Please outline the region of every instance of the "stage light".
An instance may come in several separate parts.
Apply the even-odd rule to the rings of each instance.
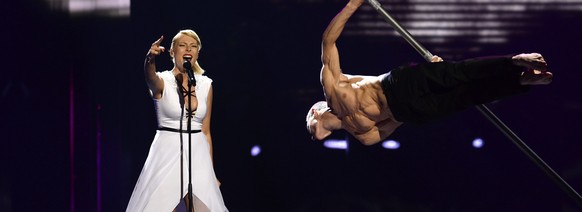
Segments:
[[[462,57],[468,48],[475,48],[477,52],[482,50],[478,47],[498,45],[508,43],[513,39],[521,39],[517,36],[534,34],[541,23],[531,20],[544,19],[545,14],[551,12],[558,16],[567,17],[582,10],[582,0],[521,0],[517,1],[497,0],[410,0],[406,1],[384,0],[378,0],[380,4],[414,36],[422,43],[431,43],[433,49],[440,49],[439,54],[442,58]],[[363,4],[343,32],[346,36],[363,36],[367,39],[377,37],[387,41],[386,37],[393,37],[397,40],[401,40],[400,35],[378,14],[371,4]]]
[[[472,142],[473,147],[476,148],[482,148],[484,144],[484,143],[483,139],[479,138],[475,138]]]
[[[49,2],[51,8],[57,10],[63,10],[68,12],[73,15],[95,15],[99,16],[120,17],[130,17],[130,0],[44,0]]]
[[[250,153],[252,157],[254,157],[258,156],[261,152],[261,147],[259,145],[255,145],[251,148],[251,152]]]
[[[386,149],[398,149],[400,147],[400,143],[398,141],[392,140],[387,140],[383,142],[382,143],[382,147]]]
[[[338,140],[328,139],[330,140],[325,140],[323,144],[326,148],[335,149],[344,149],[344,150],[348,148],[348,145],[346,140]]]

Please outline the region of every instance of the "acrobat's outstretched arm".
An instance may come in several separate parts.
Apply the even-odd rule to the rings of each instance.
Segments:
[[[338,83],[342,75],[340,66],[338,48],[337,50],[336,42],[343,30],[347,21],[363,3],[363,0],[351,0],[332,20],[323,34],[322,41],[322,55],[321,57],[323,66],[321,72],[320,80],[324,88],[325,94],[330,94],[332,87]]]

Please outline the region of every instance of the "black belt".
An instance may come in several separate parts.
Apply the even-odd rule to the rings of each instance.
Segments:
[[[178,129],[171,128],[165,127],[159,127],[158,130],[165,131],[176,132],[180,133],[178,132],[187,133],[198,133],[202,131],[200,130],[189,130],[191,131],[185,130],[181,130],[181,131]]]

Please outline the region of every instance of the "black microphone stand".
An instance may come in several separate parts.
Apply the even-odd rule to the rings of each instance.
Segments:
[[[184,68],[188,75],[188,102],[187,117],[188,144],[189,145],[188,150],[189,157],[188,168],[189,175],[188,190],[188,197],[189,203],[188,212],[194,211],[193,202],[192,176],[192,165],[191,136],[192,132],[191,125],[191,120],[193,116],[191,105],[192,87],[196,87],[196,83],[191,64],[188,59],[184,59]]]
[[[191,147],[191,122],[192,114],[191,112],[192,108],[189,108],[189,111],[187,121],[188,139],[188,143],[189,147],[188,150],[189,158],[188,169],[189,175],[188,192],[189,196],[188,197],[190,203],[189,206],[189,212],[193,212],[193,200],[192,179],[192,157],[191,152],[192,154]],[[191,107],[191,90],[192,84],[189,78],[188,87],[188,107]]]

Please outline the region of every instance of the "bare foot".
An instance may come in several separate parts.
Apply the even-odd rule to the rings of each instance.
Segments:
[[[551,72],[534,70],[532,71],[527,71],[522,73],[519,80],[521,85],[546,85],[551,83],[552,81],[553,75]]]
[[[531,53],[527,54],[523,53],[524,54],[519,54],[512,57],[512,60],[513,64],[520,66],[527,67],[525,68],[537,70],[544,72],[547,68],[547,64],[542,55],[538,53]]]
[[[440,57],[435,55],[431,57],[431,62],[441,62],[444,60]]]

